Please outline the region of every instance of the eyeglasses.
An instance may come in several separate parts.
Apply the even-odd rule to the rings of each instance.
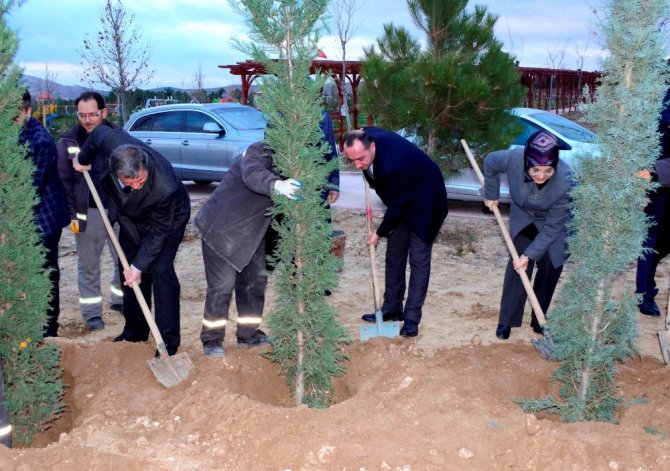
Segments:
[[[535,167],[531,167],[528,171],[529,175],[532,176],[539,176],[543,174],[547,176],[551,176],[555,173],[555,169],[553,168],[549,168],[545,170],[540,169]]]
[[[100,110],[94,113],[81,113],[77,112],[77,116],[79,120],[93,119],[101,116],[102,110]]]

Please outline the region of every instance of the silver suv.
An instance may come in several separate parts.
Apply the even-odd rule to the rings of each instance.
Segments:
[[[265,116],[259,111],[252,107],[235,103],[215,103],[211,104],[181,104],[160,106],[144,109],[132,114],[124,127],[134,137],[141,140],[159,152],[171,162],[179,178],[183,180],[192,180],[197,184],[206,184],[220,180],[234,162],[250,144],[263,139],[266,122]]]

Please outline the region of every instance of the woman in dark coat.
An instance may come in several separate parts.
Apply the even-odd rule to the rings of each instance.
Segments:
[[[516,272],[524,269],[530,280],[534,264],[538,267],[533,287],[541,308],[546,313],[567,257],[566,244],[567,223],[569,219],[569,192],[573,183],[570,167],[559,159],[559,148],[557,138],[547,131],[537,131],[528,138],[525,148],[493,152],[486,157],[484,164],[485,188],[485,203],[490,209],[498,204],[499,197],[500,175],[506,172],[512,201],[510,211],[510,231],[517,251],[520,255],[517,263],[510,259],[505,272],[499,319],[496,336],[501,339],[509,339],[511,328],[521,326],[527,296],[520,277]],[[542,333],[541,329],[533,312],[531,324],[535,332]]]

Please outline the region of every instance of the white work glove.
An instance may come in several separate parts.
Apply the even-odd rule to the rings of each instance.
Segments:
[[[80,151],[80,148],[75,146],[71,146],[67,148],[68,153],[72,156],[72,155],[74,156],[73,158],[77,156]]]
[[[275,180],[273,187],[274,191],[291,199],[300,201],[299,200],[303,198],[298,194],[302,186],[301,182],[291,178],[284,180]]]

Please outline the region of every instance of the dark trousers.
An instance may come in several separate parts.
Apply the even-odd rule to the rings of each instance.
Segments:
[[[505,271],[499,319],[499,324],[514,327],[521,327],[527,295],[519,274],[515,271],[511,257]],[[537,271],[533,285],[533,290],[544,313],[546,313],[564,266],[554,267],[548,254],[546,254],[538,261],[529,260],[526,272],[530,280],[533,269],[537,264]],[[528,231],[524,230],[514,238],[514,244],[517,252],[521,255],[534,239],[534,235],[529,238]],[[538,231],[534,230],[536,236]]]
[[[179,245],[182,241],[186,222],[181,227],[173,230],[166,240],[161,250],[148,271],[142,273],[140,287],[142,293],[149,307],[152,305],[152,290],[155,307],[155,322],[167,348],[176,350],[180,344],[180,284],[174,268],[174,262]],[[147,338],[150,330],[132,287],[123,285],[123,299],[125,323],[124,332],[135,338]],[[120,235],[120,244],[130,263],[140,247],[126,237],[122,227]],[[124,282],[123,267],[120,268],[122,282]]]
[[[668,254],[670,246],[670,211],[668,205],[668,193],[661,190],[650,195],[650,201],[645,210],[651,222],[643,247],[648,250],[638,259],[636,277],[636,292],[642,296],[642,302],[653,301],[658,291],[655,281],[656,269],[662,259]]]
[[[203,322],[200,337],[202,342],[224,339],[226,323],[228,319],[230,305],[234,289],[236,305],[238,313],[236,334],[239,339],[246,340],[255,334],[261,322],[264,306],[267,278],[265,261],[266,257],[266,252],[264,240],[259,245],[250,262],[241,272],[237,271],[203,241],[202,248],[207,286]]]
[[[60,273],[58,261],[58,245],[63,229],[59,229],[50,234],[41,235],[41,239],[42,243],[46,249],[44,268],[50,269],[49,279],[51,284],[51,292],[52,296],[47,313],[47,324],[44,330],[44,336],[56,336],[59,327],[58,320],[60,311],[59,306],[60,299],[59,294],[59,287]]]
[[[410,231],[408,227],[401,223],[389,236],[387,244],[385,272],[385,290],[382,311],[386,313],[404,313],[404,319],[419,323],[422,315],[422,309],[426,296],[430,278],[432,247],[433,243],[426,243]],[[408,258],[410,266],[409,286],[407,292],[407,299],[403,308],[406,286],[406,269]]]

